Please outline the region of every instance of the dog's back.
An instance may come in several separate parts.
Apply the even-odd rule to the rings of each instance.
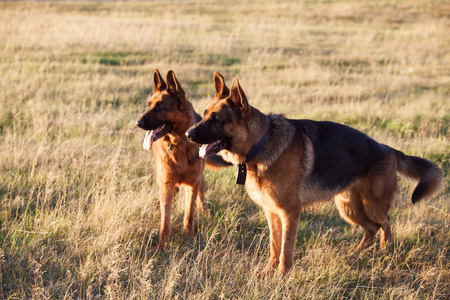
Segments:
[[[389,147],[378,143],[363,133],[350,127],[336,123],[324,121],[300,120],[289,120],[299,132],[308,138],[312,143],[314,151],[314,165],[307,180],[315,183],[332,190],[339,190],[345,187],[357,178],[361,177],[367,174],[368,170],[381,163],[388,156],[391,151]]]
[[[341,190],[357,179],[362,178],[377,169],[383,169],[383,165],[390,164],[390,158],[394,153],[397,172],[420,181],[413,194],[412,199],[413,203],[429,196],[441,188],[443,183],[442,173],[435,164],[422,158],[407,155],[386,145],[377,142],[365,134],[355,129],[345,125],[326,121],[298,120],[289,120],[299,132],[311,140],[314,150],[314,166],[306,179],[307,183],[312,182],[330,190]]]

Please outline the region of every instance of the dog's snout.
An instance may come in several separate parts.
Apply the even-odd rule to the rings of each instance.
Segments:
[[[191,130],[187,130],[185,134],[188,139],[192,141],[193,141],[194,137],[195,139],[194,135],[194,132]]]
[[[137,127],[142,128],[142,119],[137,119],[135,122],[135,124]]]

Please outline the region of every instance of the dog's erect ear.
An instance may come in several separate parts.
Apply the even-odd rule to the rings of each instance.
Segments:
[[[185,104],[186,100],[185,93],[175,75],[174,71],[170,70],[167,74],[167,91],[172,94],[177,96],[177,97],[181,103],[181,104]]]
[[[250,111],[250,107],[249,105],[245,94],[239,83],[238,79],[235,79],[231,88],[230,97],[229,99],[231,100],[232,104],[240,110],[241,114],[244,118],[248,115]]]
[[[225,83],[225,81],[223,77],[220,73],[216,72],[214,72],[214,83],[216,94],[215,98],[221,98],[225,96],[226,97],[228,96],[230,92],[228,88]]]
[[[175,75],[174,71],[170,70],[167,74],[167,85],[168,85],[167,89],[170,93],[175,94],[184,95],[185,93]]]
[[[162,78],[158,70],[159,69],[155,69],[153,75],[153,81],[154,85],[153,94],[157,92],[160,92],[166,89],[166,84]]]

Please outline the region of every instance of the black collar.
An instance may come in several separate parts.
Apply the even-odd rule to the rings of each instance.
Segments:
[[[268,133],[269,130],[267,130],[261,140],[256,144],[254,144],[246,156],[246,158],[245,162],[247,163],[253,159],[259,151],[261,148],[267,137]]]
[[[246,168],[246,164],[252,160],[257,154],[261,148],[265,141],[268,135],[269,130],[268,128],[261,140],[256,144],[254,144],[246,156],[246,158],[245,163],[239,164],[238,167],[238,172],[236,182],[236,184],[245,185],[247,171]]]

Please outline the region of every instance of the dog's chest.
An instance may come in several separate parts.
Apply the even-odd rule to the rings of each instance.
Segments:
[[[280,206],[282,200],[275,186],[270,181],[265,178],[257,177],[254,172],[249,172],[245,186],[246,190],[253,202],[264,209],[275,209]]]
[[[190,145],[181,144],[175,145],[171,147],[171,143],[161,142],[157,141],[154,146],[153,153],[156,165],[156,169],[157,173],[165,174],[165,176],[174,176],[182,178],[184,177],[186,173],[190,173],[195,171],[201,167],[201,162],[199,158],[195,154],[195,152]]]

